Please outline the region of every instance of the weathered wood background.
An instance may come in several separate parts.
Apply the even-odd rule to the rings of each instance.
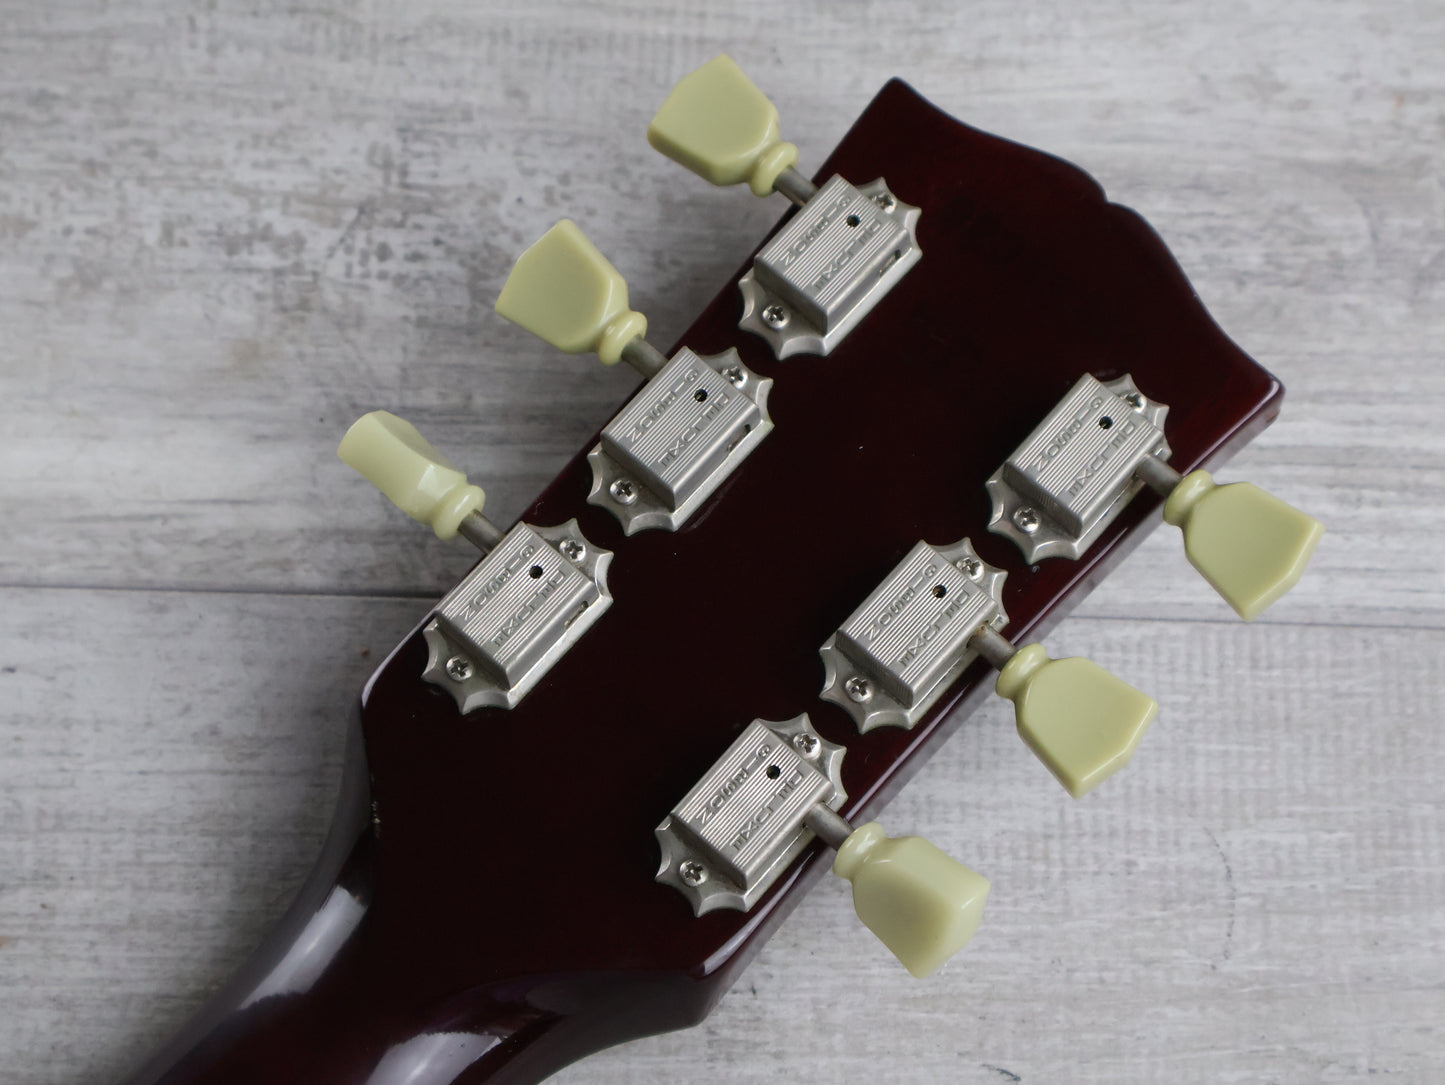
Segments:
[[[357,413],[383,405],[411,419],[487,484],[496,518],[508,523],[626,394],[631,377],[559,355],[496,318],[490,308],[513,256],[563,213],[577,218],[624,272],[660,343],[670,341],[780,213],[782,204],[711,189],[647,149],[644,124],[676,77],[727,49],[775,99],[806,163],[817,163],[885,79],[900,74],[960,119],[1077,161],[1160,230],[1222,326],[1291,389],[1282,421],[1230,467],[1323,518],[1330,528],[1307,581],[1253,627],[1231,620],[1161,530],[1061,628],[1052,643],[1097,658],[1157,695],[1165,711],[1130,770],[1083,804],[1071,803],[1017,743],[1002,704],[983,710],[890,809],[889,825],[918,829],[995,880],[987,922],[970,950],[929,982],[912,982],[852,919],[845,887],[830,878],[806,901],[704,1028],[614,1049],[565,1072],[559,1081],[777,1080],[927,1082],[1438,1081],[1445,1077],[1445,848],[1441,688],[1445,677],[1445,7],[1434,0],[1017,3],[1013,0],[708,4],[319,0],[315,5],[4,0],[0,16],[0,1079],[7,1083],[107,1082],[179,1024],[234,967],[284,907],[319,847],[338,779],[343,720],[368,670],[471,561],[404,520],[334,458],[336,440]]]

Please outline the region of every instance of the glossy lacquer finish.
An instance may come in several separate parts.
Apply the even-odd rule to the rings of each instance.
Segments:
[[[279,940],[176,1048],[155,1060],[136,1082],[531,1082],[606,1044],[699,1021],[827,861],[814,846],[747,914],[723,910],[695,919],[680,893],[655,883],[654,826],[750,720],[808,714],[827,739],[846,744],[847,817],[869,816],[966,715],[952,710],[991,686],[992,673],[976,664],[912,731],[883,728],[860,737],[840,709],[817,699],[824,678],[817,648],[918,539],[947,544],[969,535],[984,559],[1007,570],[1008,635],[1022,642],[1076,601],[1159,515],[1155,498],[1142,494],[1079,562],[1052,559],[1031,570],[1011,543],[987,533],[986,477],[1085,370],[1105,380],[1129,371],[1147,395],[1170,404],[1168,432],[1181,471],[1226,455],[1274,417],[1282,389],[1213,325],[1159,239],[1131,210],[1109,204],[1090,177],[1062,161],[958,125],[896,80],[883,89],[818,174],[865,182],[882,175],[901,200],[920,206],[922,261],[831,356],[775,360],[760,340],[738,331],[739,294],[730,280],[682,340],[701,354],[737,347],[747,365],[777,381],[770,402],[777,429],[682,531],[623,536],[612,516],[586,503],[590,472],[580,453],[523,518],[545,526],[577,517],[589,539],[613,551],[613,607],[517,708],[459,716],[452,698],[419,679],[427,651],[415,633],[381,667],[363,696],[362,733],[380,834],[356,810]]]

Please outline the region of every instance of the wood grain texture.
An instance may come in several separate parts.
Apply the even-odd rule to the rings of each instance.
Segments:
[[[1244,3],[906,4],[407,3],[38,5],[0,2],[0,959],[0,1082],[109,1081],[192,1011],[278,916],[320,844],[337,780],[344,719],[371,665],[471,562],[398,516],[333,458],[336,439],[355,414],[383,405],[411,419],[487,486],[496,520],[509,522],[630,390],[631,376],[563,357],[495,318],[490,306],[515,253],[563,213],[577,219],[624,273],[659,342],[670,342],[775,219],[779,205],[709,188],[645,148],[645,121],[676,77],[726,48],[774,98],[805,162],[818,162],[885,79],[900,74],[960,119],[1076,161],[1159,229],[1222,327],[1289,387],[1283,419],[1224,474],[1251,478],[1321,517],[1330,528],[1306,582],[1254,627],[1232,621],[1160,531],[1051,638],[1060,650],[1088,653],[1159,697],[1165,712],[1129,771],[1081,804],[1068,802],[1018,744],[999,705],[982,712],[890,808],[889,824],[918,829],[995,880],[988,920],[971,950],[930,982],[914,983],[855,924],[841,883],[820,886],[701,1029],[621,1047],[568,1070],[557,1081],[683,1080],[698,1075],[921,1082],[1438,1080],[1445,1072],[1445,846],[1440,793],[1445,584],[1435,546],[1445,522],[1445,10],[1426,1]]]

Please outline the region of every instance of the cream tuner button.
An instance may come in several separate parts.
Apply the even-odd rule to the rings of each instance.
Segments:
[[[486,496],[480,487],[470,484],[464,474],[449,463],[408,421],[386,411],[375,411],[362,416],[350,428],[338,447],[338,456],[370,482],[408,516],[431,527],[439,538],[447,540],[460,532],[485,552],[503,535],[480,514]]]
[[[560,220],[518,258],[496,303],[496,312],[568,354],[596,352],[603,363],[610,365],[624,359],[624,348],[645,335],[648,323],[643,315],[629,309],[627,284],[621,275],[572,220]]]
[[[1188,560],[1242,618],[1253,619],[1291,589],[1298,581],[1324,532],[1323,524],[1250,483],[1216,484],[1208,472],[1196,469],[1179,481],[1168,494],[1164,510],[1164,520],[1182,529]]]
[[[1017,727],[1021,738],[1074,798],[1081,797],[1127,764],[1144,733],[1159,712],[1157,702],[1086,658],[1050,659],[1042,645],[1033,644],[1020,649],[1004,664],[996,682],[996,692],[1015,703]]]
[[[989,881],[920,837],[888,838],[877,823],[867,823],[854,831],[839,845],[833,868],[836,874],[852,883],[854,905],[859,918],[917,978],[931,974],[970,941],[979,926],[990,885]]]
[[[648,128],[647,137],[652,147],[715,185],[724,186],[747,182],[755,195],[765,196],[774,191],[779,176],[796,164],[799,155],[795,146],[780,139],[779,112],[730,57],[722,54],[682,79],[663,103]]]

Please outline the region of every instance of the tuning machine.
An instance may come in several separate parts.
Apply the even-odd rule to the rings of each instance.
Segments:
[[[1005,573],[981,560],[967,538],[948,547],[919,542],[820,649],[826,673],[822,697],[843,707],[863,733],[880,726],[912,728],[955,678],[980,656],[1000,671],[995,691],[1014,702],[1019,735],[1071,795],[1079,798],[1126,764],[1158,710],[1157,702],[1085,658],[1050,659],[1041,644],[1017,648],[998,631],[1009,622],[1001,601]]]
[[[1166,406],[1145,396],[1128,375],[1105,383],[1086,373],[986,483],[994,507],[988,529],[1017,543],[1029,563],[1048,557],[1078,558],[1145,486],[1165,497],[1164,520],[1182,528],[1187,558],[1215,589],[1245,620],[1256,617],[1297,583],[1324,530],[1318,521],[1249,483],[1219,485],[1202,469],[1183,477],[1166,462],[1173,455],[1165,436]]]
[[[927,976],[970,941],[979,924],[989,888],[988,881],[920,837],[887,838],[876,822],[856,828],[836,812],[846,798],[840,776],[844,749],[819,737],[806,714],[782,723],[754,720],[655,830],[662,856],[656,880],[682,891],[698,916],[719,907],[748,911],[815,836],[837,852],[833,872],[852,883],[856,913],[915,976]]]
[[[461,534],[484,554],[483,560],[444,598],[423,630],[430,654],[422,678],[452,694],[463,714],[487,705],[512,708],[612,604],[606,576],[613,555],[584,538],[575,520],[549,528],[519,523],[506,533],[480,513],[486,496],[403,419],[380,410],[363,416],[348,430],[337,451],[341,459],[365,477],[406,514],[427,525],[444,541]]]
[[[837,175],[818,187],[795,170],[797,147],[780,139],[779,112],[729,56],[721,55],[679,81],[647,128],[651,146],[717,186],[747,183],[758,197],[779,191],[800,210],[756,256],[753,268],[738,281],[745,308],[739,326],[764,338],[780,360],[794,353],[826,355],[893,287],[922,256],[915,233],[921,210],[900,200],[881,179],[857,187]]]
[[[683,346],[670,360],[646,341],[646,317],[628,308],[627,285],[620,274],[570,219],[560,221],[519,257],[497,301],[496,312],[567,353],[595,352],[606,365],[626,360],[648,380],[630,402],[607,426],[588,458],[594,476],[588,502],[614,513],[627,535],[651,528],[677,530],[773,428],[766,401],[772,384],[743,365],[735,349],[705,357]]]

